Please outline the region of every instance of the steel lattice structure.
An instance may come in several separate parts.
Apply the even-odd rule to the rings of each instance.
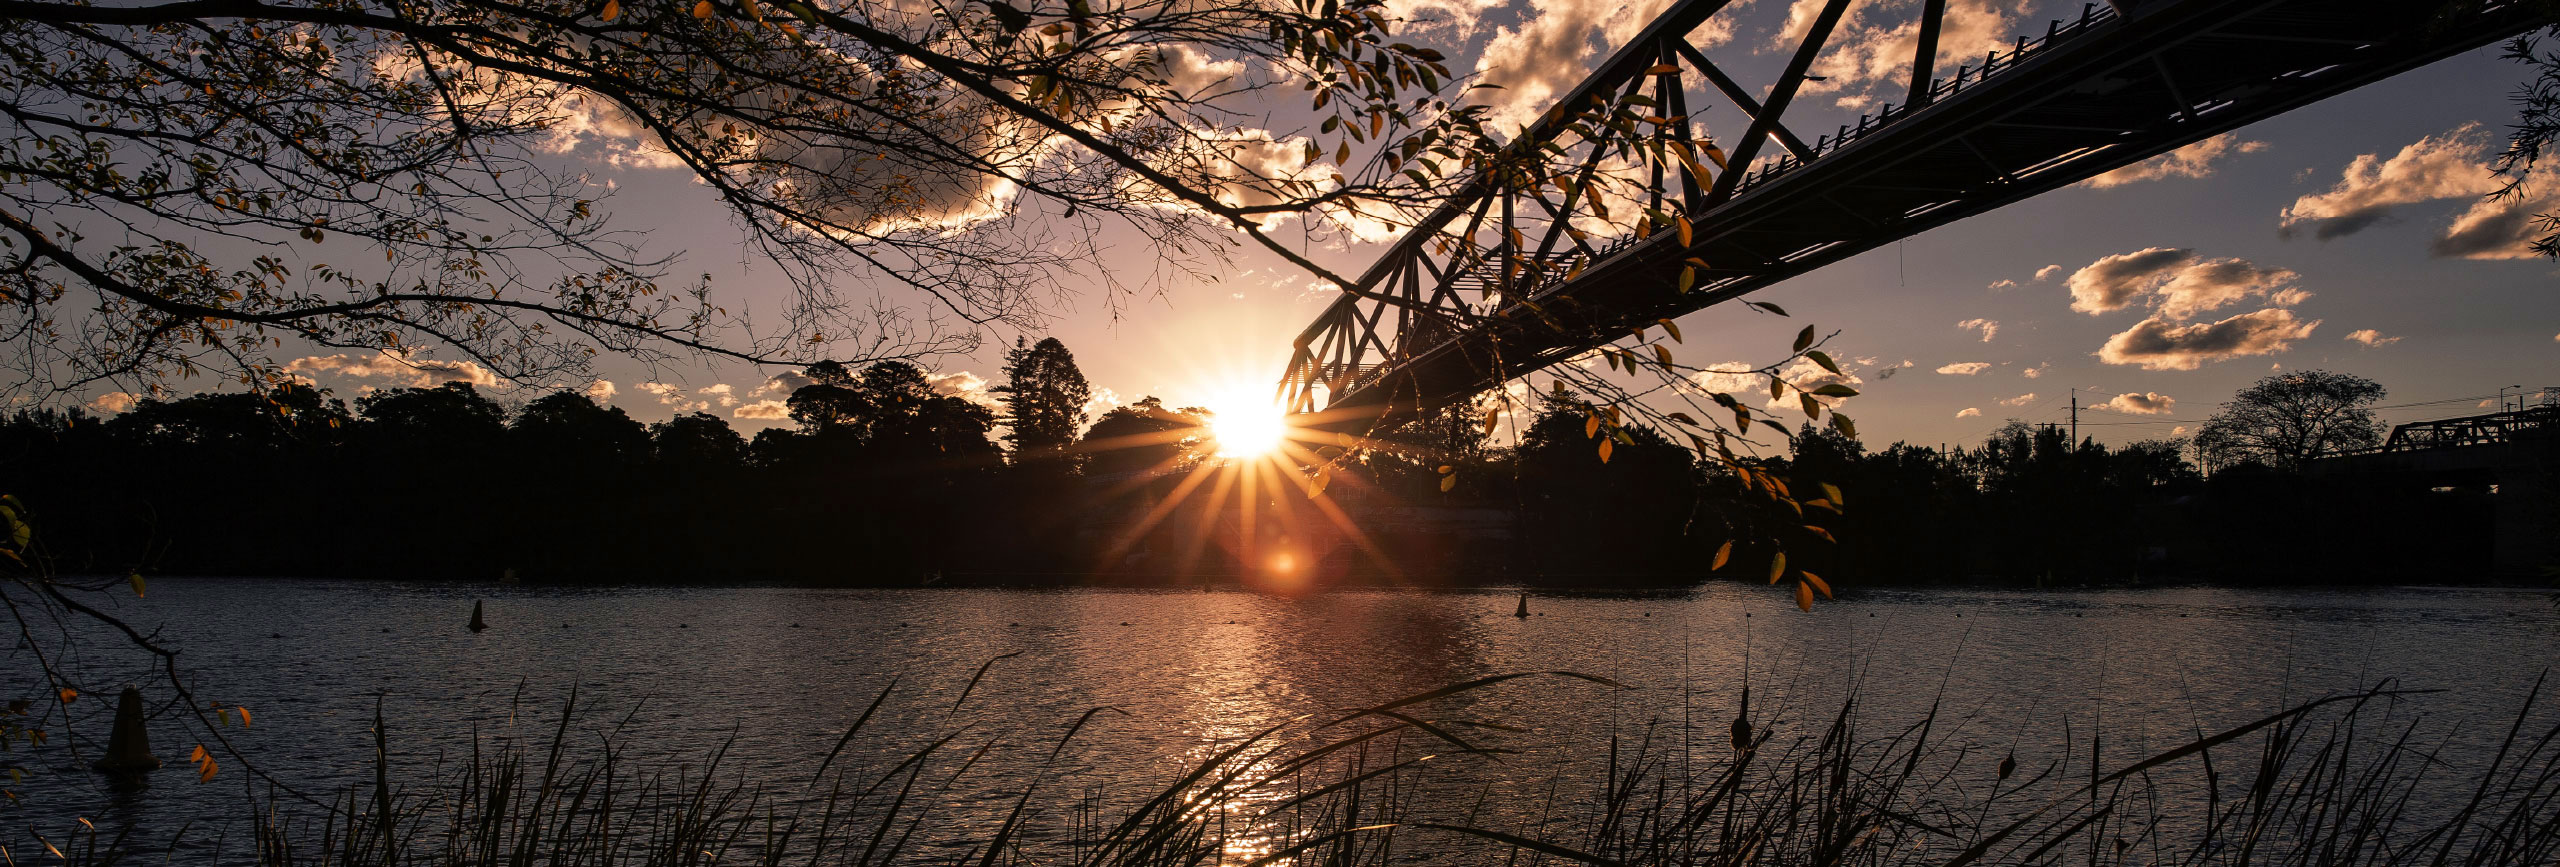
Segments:
[[[1910,90],[1903,102],[1807,140],[1784,119],[1851,0],[1827,0],[1777,80],[1756,97],[1691,42],[1730,0],[1679,0],[1493,158],[1476,161],[1453,195],[1408,232],[1298,336],[1280,390],[1291,412],[1313,413],[1312,426],[1344,431],[1376,429],[1608,344],[1650,324],[1724,302],[1900,238],[2037,195],[2550,22],[2521,0],[2110,0],[1940,77],[1933,67],[1946,0],[1922,0]],[[1728,154],[1703,134],[1691,105],[1738,111],[1749,122]],[[1612,222],[1629,227],[1612,238],[1590,228]]]

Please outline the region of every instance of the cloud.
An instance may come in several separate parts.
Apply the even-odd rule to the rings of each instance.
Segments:
[[[1992,342],[2000,327],[2000,323],[1995,320],[1977,318],[1961,321],[1955,325],[1960,329],[1979,330],[1981,334],[1981,342],[1987,343]]]
[[[2321,320],[2300,321],[2289,309],[2268,308],[2215,322],[2180,325],[2155,315],[2110,338],[2096,354],[2103,362],[2116,365],[2137,365],[2148,370],[2192,370],[2207,362],[2243,356],[2270,354],[2288,349],[2293,341],[2308,337]]]
[[[2075,273],[2066,281],[2073,298],[2071,309],[2092,315],[2120,310],[2146,298],[2157,316],[2179,321],[2253,297],[2268,297],[2274,306],[2290,306],[2310,297],[2310,293],[2290,285],[2301,276],[2289,269],[2261,267],[2240,258],[2200,259],[2189,249],[2154,247],[2139,251],[2103,257]]]
[[[2033,279],[2037,282],[2046,282],[2065,271],[2064,267],[2058,264],[2053,264],[2042,267],[2035,272]]]
[[[789,410],[783,401],[766,399],[739,406],[733,412],[733,417],[744,419],[778,420],[789,418]]]
[[[1989,284],[1987,288],[1991,291],[1996,292],[2004,291],[2008,289],[2016,288],[2019,284],[2014,279],[2002,279]]]
[[[799,371],[786,371],[770,378],[749,393],[749,397],[758,398],[776,394],[787,396],[800,388],[814,384],[814,380]]]
[[[998,402],[989,390],[990,384],[982,377],[967,370],[953,373],[931,375],[926,378],[936,395],[958,398],[993,409],[999,406]]]
[[[738,404],[733,387],[727,384],[715,384],[697,390],[697,394],[704,396],[721,407],[730,407]]]
[[[2376,329],[2363,329],[2351,332],[2345,336],[2346,340],[2362,344],[2368,348],[2377,348],[2401,341],[2402,337],[2394,336],[2384,336]]]
[[[659,382],[645,382],[638,384],[635,388],[656,397],[661,404],[671,407],[678,415],[708,411],[712,405],[709,401],[691,400],[683,386]]]
[[[2517,195],[2476,201],[2460,215],[2431,243],[2430,254],[2438,257],[2476,259],[2526,259],[2538,256],[2531,244],[2545,232],[2537,219],[2539,215],[2560,211],[2560,195],[2552,195],[2553,186],[2546,184],[2539,189],[2529,188]]]
[[[2036,393],[2030,392],[2010,398],[2002,399],[1996,402],[2004,406],[2014,407],[2021,406],[2034,402],[2037,397]]]
[[[1500,89],[1475,92],[1491,108],[1486,125],[1499,134],[1509,135],[1537,119],[1563,93],[1581,82],[1604,51],[1615,51],[1670,4],[1669,0],[1557,0],[1532,4],[1525,20],[1498,29],[1479,54],[1475,67],[1484,82],[1499,85]],[[1732,14],[1713,16],[1708,25],[1689,35],[1690,44],[1704,51],[1730,41]]]
[[[2281,212],[2281,227],[2287,234],[2308,226],[2314,237],[2323,240],[2349,235],[2383,221],[2395,207],[2439,199],[2482,196],[2497,189],[2498,183],[2487,167],[2488,139],[2484,126],[2474,121],[2443,134],[2419,139],[2385,160],[2379,153],[2356,156],[2343,171],[2341,180],[2329,190],[2300,197]]]
[[[619,392],[617,386],[609,380],[599,379],[593,382],[583,390],[583,394],[592,402],[601,406],[609,403]]]
[[[2130,414],[2145,415],[2164,415],[2174,410],[2175,398],[2151,392],[2138,393],[2126,392],[2090,408]]]
[[[92,411],[109,414],[122,414],[132,409],[141,400],[138,396],[122,391],[113,391],[101,395],[87,402],[85,406]]]
[[[1974,376],[1994,366],[1987,362],[1963,362],[1948,364],[1937,368],[1936,372],[1943,375],[1966,376]]]
[[[1084,406],[1085,416],[1089,423],[1100,419],[1102,415],[1126,403],[1118,393],[1109,387],[1092,387],[1088,401]]]
[[[2169,270],[2193,260],[2192,251],[2178,248],[2153,247],[2134,252],[2105,256],[2072,274],[2066,284],[2072,296],[2071,310],[2094,315],[2124,308],[2138,296],[2163,280]]]
[[[1738,360],[1710,366],[1705,370],[1692,374],[1687,381],[1689,386],[1705,392],[1721,392],[1743,397],[1758,393],[1765,407],[1774,412],[1801,408],[1798,391],[1809,392],[1831,384],[1845,385],[1854,389],[1865,385],[1859,372],[1863,366],[1854,360],[1841,365],[1841,373],[1833,374],[1806,358],[1797,358],[1778,370],[1778,375],[1792,386],[1784,398],[1770,398],[1767,377],[1751,371],[1753,365]],[[1814,397],[1816,401],[1833,408],[1844,405],[1850,398]]]
[[[2299,275],[2291,270],[2260,268],[2244,259],[2231,258],[2196,262],[2178,271],[2155,290],[2158,313],[2171,319],[2184,320],[2202,312],[2218,309],[2249,297],[2268,294],[2299,279]],[[2308,296],[2304,293],[2277,305],[2286,306]]]
[[[2189,428],[2183,425],[2173,426],[2171,433],[2172,437],[2184,435]]]
[[[2199,141],[2182,148],[2144,160],[2086,180],[2083,185],[2095,188],[2108,188],[2167,178],[2203,178],[2213,174],[2215,161],[2234,154],[2257,153],[2270,147],[2266,142],[2237,140],[2231,132]]]
[[[2050,364],[2048,363],[2041,363],[2034,367],[2026,368],[2021,371],[2021,375],[2025,378],[2032,379],[2040,378]]]
[[[1955,418],[1981,417],[1982,412],[1979,408],[1969,407],[1956,412]]]
[[[301,357],[285,364],[285,372],[308,376],[323,373],[356,379],[381,379],[391,384],[425,388],[451,382],[465,382],[482,388],[498,385],[498,378],[485,368],[472,361],[445,361],[383,351],[370,356],[341,354]]]

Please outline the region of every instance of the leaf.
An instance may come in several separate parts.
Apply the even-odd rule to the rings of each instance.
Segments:
[[[1694,267],[1684,266],[1679,275],[1677,286],[1677,292],[1686,293],[1694,286],[1696,274]]]
[[[60,703],[65,705],[75,702],[80,693],[76,689],[65,687],[59,689],[57,696]]]
[[[1775,585],[1785,572],[1786,557],[1783,552],[1779,552],[1774,555],[1770,568],[1769,584]]]
[[[1800,610],[1810,613],[1812,606],[1813,598],[1810,586],[1804,582],[1799,582],[1795,589],[1795,601]]]
[[[1668,335],[1676,342],[1682,342],[1682,335],[1677,325],[1671,319],[1666,318],[1662,319],[1658,319],[1657,323],[1663,327]]]
[[[1336,154],[1335,160],[1338,165],[1348,165],[1350,160],[1351,154],[1350,143],[1347,139],[1339,143]]]
[[[1654,75],[1677,74],[1680,68],[1675,64],[1664,63],[1651,67],[1644,73],[1647,75]]]
[[[1454,466],[1450,465],[1441,465],[1437,467],[1436,472],[1444,475],[1454,473]]]
[[[1029,26],[1031,19],[1028,14],[999,0],[989,0],[990,11],[1008,34],[1018,34]]]
[[[1600,460],[1604,465],[1610,461],[1614,448],[1614,440],[1604,439],[1600,443],[1597,453]]]
[[[598,14],[601,20],[609,22],[613,21],[618,17],[620,10],[617,0],[607,0]]]
[[[1805,582],[1809,583],[1827,599],[1836,599],[1832,590],[1825,581],[1815,574],[1808,572],[1799,572],[1800,576]]]
[[[250,727],[252,720],[250,711],[244,706],[235,706],[244,728]]]
[[[1597,435],[1601,422],[1600,418],[1595,412],[1586,419],[1585,431],[1586,439],[1591,438]]]
[[[1700,423],[1693,417],[1688,415],[1684,412],[1675,411],[1668,414],[1666,417],[1671,420],[1686,425],[1695,426]]]
[[[1500,410],[1488,410],[1485,416],[1482,428],[1485,436],[1491,436],[1498,427],[1501,416]]]
[[[1454,475],[1448,475],[1442,477],[1439,484],[1439,488],[1443,493],[1451,491],[1454,487],[1457,480]]]
[[[710,0],[699,0],[692,10],[692,16],[698,20],[706,20],[712,17],[716,10]]]
[[[1822,405],[1809,394],[1799,393],[1801,407],[1808,417],[1814,419],[1819,419]]]
[[[1781,307],[1773,303],[1761,302],[1745,302],[1751,305],[1777,315],[1784,316],[1790,315]]]
[[[138,572],[129,573],[128,579],[130,586],[138,599],[146,596],[146,587],[144,579]]]
[[[1308,490],[1308,498],[1314,499],[1322,496],[1330,483],[1331,477],[1330,468],[1319,471],[1310,483]]]
[[[1654,344],[1652,348],[1660,365],[1666,368],[1673,366],[1673,357],[1668,348],[1660,344]]]
[[[1800,353],[1804,351],[1813,344],[1816,334],[1815,326],[1807,325],[1795,338],[1792,351]]]
[[[1770,395],[1772,401],[1782,400],[1785,394],[1786,386],[1783,380],[1773,376],[1770,381]]]
[[[1693,238],[1693,226],[1684,214],[1675,216],[1679,240],[1683,249],[1691,247]]]
[[[1812,350],[1805,353],[1806,357],[1814,361],[1817,365],[1834,374],[1841,374],[1840,369],[1827,353],[1819,350]]]
[[[1733,542],[1728,540],[1719,547],[1714,556],[1711,564],[1710,571],[1717,571],[1724,567],[1729,560],[1734,546]]]
[[[1833,383],[1824,385],[1816,389],[1814,393],[1821,396],[1843,398],[1857,396],[1860,392],[1844,384]]]
[[[1832,483],[1824,482],[1819,485],[1829,501],[1835,504],[1841,504],[1843,500],[1840,489]]]

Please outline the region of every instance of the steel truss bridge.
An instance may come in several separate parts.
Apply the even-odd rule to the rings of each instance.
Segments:
[[[1495,156],[1477,161],[1438,208],[1424,217],[1297,337],[1280,392],[1304,425],[1347,432],[1380,429],[1613,342],[1649,325],[1726,301],[1919,232],[2010,204],[2548,23],[2527,0],[2110,0],[1951,71],[1933,69],[1946,0],[1922,0],[1907,98],[1834,130],[1795,130],[1785,121],[1850,0],[1827,0],[1775,82],[1755,95],[1693,44],[1730,0],[1679,0]],[[1704,135],[1692,105],[1711,106],[1747,121],[1728,154]],[[1610,238],[1588,229],[1601,221],[1629,227]]]

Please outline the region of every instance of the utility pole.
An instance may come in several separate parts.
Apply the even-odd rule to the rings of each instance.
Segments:
[[[2078,410],[2076,398],[2076,387],[2072,387],[2071,392],[2071,404],[2070,414],[2072,438],[2071,448],[2076,451],[2080,441],[2078,430]]]

